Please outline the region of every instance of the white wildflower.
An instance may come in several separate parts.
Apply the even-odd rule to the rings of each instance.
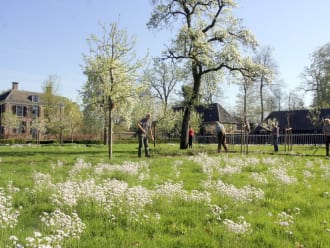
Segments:
[[[250,202],[255,199],[263,199],[264,197],[264,193],[261,188],[256,188],[252,186],[244,186],[243,188],[239,189],[234,186],[235,185],[230,184],[226,184],[220,180],[218,180],[215,185],[216,190],[221,194],[223,194],[232,198],[237,201],[246,202]]]
[[[232,220],[229,219],[225,219],[223,222],[225,226],[226,226],[228,231],[233,232],[237,234],[241,234],[250,233],[252,232],[251,228],[251,224],[246,222],[244,218],[244,217],[240,216],[239,219],[238,223],[236,223]]]
[[[288,227],[292,225],[293,223],[294,225],[294,220],[293,216],[284,211],[278,214],[279,220],[280,221],[274,223],[278,223],[280,226],[284,227]]]
[[[291,176],[288,175],[286,169],[282,167],[278,168],[273,167],[269,169],[271,170],[270,171],[274,176],[274,177],[282,183],[287,184],[293,184],[297,182],[297,179],[295,177]]]
[[[256,172],[252,172],[250,176],[250,178],[259,183],[264,184],[268,184],[268,180],[267,179],[263,174]]]
[[[20,215],[19,211],[14,209],[12,206],[12,199],[11,195],[7,195],[2,187],[1,189],[0,187],[0,229],[3,228],[13,228],[17,225],[18,221],[18,216]]]
[[[315,176],[309,171],[305,170],[304,169],[303,174],[305,178],[311,178]]]

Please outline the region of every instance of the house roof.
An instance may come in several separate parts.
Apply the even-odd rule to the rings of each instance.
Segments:
[[[205,105],[199,105],[195,107],[197,113],[202,114],[204,123],[208,123],[212,122],[219,121],[226,124],[236,124],[238,123],[236,119],[229,114],[219,103],[211,103],[213,104]],[[176,111],[183,110],[182,106],[172,108]]]
[[[7,92],[0,93],[0,102],[5,100],[11,92],[12,91],[5,91]]]
[[[27,91],[15,90],[11,90],[0,94],[0,103],[5,102],[16,103],[28,105],[33,103],[32,100],[32,96],[38,96],[39,98],[39,102],[40,104],[40,99],[42,95],[42,93]]]
[[[293,131],[302,131],[315,130],[315,126],[314,128],[312,121],[307,117],[310,110],[306,109],[302,109],[304,110],[281,111],[274,111],[269,114],[266,118],[266,121],[270,119],[276,119],[278,122],[278,124],[281,129],[292,128]],[[327,109],[320,109],[320,113],[318,123],[322,124],[321,123],[323,118],[330,117],[330,110],[329,108]],[[321,125],[317,128],[320,129],[322,125]]]

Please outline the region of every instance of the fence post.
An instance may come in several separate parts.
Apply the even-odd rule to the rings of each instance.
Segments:
[[[286,128],[285,131],[285,152],[288,151],[292,151],[292,128]]]

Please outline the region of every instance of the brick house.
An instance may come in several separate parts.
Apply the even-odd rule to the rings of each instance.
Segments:
[[[15,82],[12,82],[12,89],[0,93],[0,139],[15,137],[31,140],[36,138],[37,133],[35,129],[31,128],[31,126],[33,119],[43,117],[43,105],[41,99],[42,93],[19,90],[19,83]],[[2,125],[1,120],[4,113],[9,112],[14,114],[18,119],[19,125],[9,130]]]

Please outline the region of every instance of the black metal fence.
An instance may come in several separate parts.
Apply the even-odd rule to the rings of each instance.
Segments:
[[[309,133],[303,134],[290,134],[290,133],[286,135],[284,134],[280,134],[279,139],[279,144],[283,145],[287,144],[294,145],[315,145],[324,144],[324,134],[313,134]],[[245,135],[240,133],[236,133],[234,134],[230,133],[226,135],[227,144],[234,145],[242,144],[242,143],[246,144],[265,145],[272,144],[272,139],[271,135],[267,134],[249,134]],[[214,135],[203,135],[205,136],[196,135],[193,141],[202,144],[217,144],[217,137]],[[119,133],[114,133],[114,140],[121,140],[134,139],[135,143],[134,132],[123,132]],[[179,142],[179,137],[172,138],[160,139],[164,142]]]
[[[301,145],[303,144],[310,145],[314,144],[315,145],[324,143],[324,134],[308,134],[293,134],[283,135],[285,134],[279,136],[279,143],[282,144],[293,144],[293,145],[297,144]],[[263,145],[272,144],[272,138],[269,134],[261,135],[250,134],[246,135],[237,133],[239,134],[226,134],[227,139],[227,143],[232,145],[245,143]],[[198,143],[207,144],[217,143],[217,136],[196,136],[195,138]]]

